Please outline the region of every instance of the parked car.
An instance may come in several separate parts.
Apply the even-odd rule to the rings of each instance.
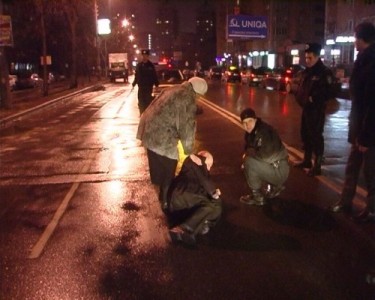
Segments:
[[[233,83],[237,82],[241,83],[241,74],[239,69],[235,66],[230,66],[224,73],[223,80],[226,82],[233,82]]]
[[[194,70],[194,76],[200,77],[203,78],[205,77],[205,71],[202,69],[198,70]]]
[[[192,70],[187,69],[183,69],[182,72],[183,75],[185,80],[187,80],[194,76],[194,71]]]
[[[252,72],[252,68],[243,68],[241,71],[241,82],[244,84],[249,85]]]
[[[15,89],[19,90],[20,89],[35,88],[33,87],[37,86],[37,82],[36,78],[34,74],[26,73],[21,73],[17,75],[17,77],[15,85]]]
[[[296,90],[299,82],[299,76],[297,76],[305,67],[298,65],[293,65],[286,69],[282,68],[275,69],[270,73],[264,76],[260,85],[265,88],[280,91],[285,91],[289,94],[292,90]]]
[[[290,93],[296,91],[298,87],[301,76],[300,77],[301,73],[305,68],[303,65],[296,64],[292,64],[287,70],[289,75],[290,75],[290,79],[286,84],[285,89],[287,93]]]
[[[252,86],[259,86],[263,79],[266,75],[271,73],[271,69],[270,69],[266,67],[258,67],[260,68],[256,68],[252,69],[249,79],[249,85]]]
[[[161,93],[164,89],[177,84],[180,84],[185,81],[184,75],[182,73],[179,69],[171,68],[166,68],[168,67],[164,68],[161,68],[156,70],[157,76],[159,81],[159,85],[158,87],[154,87],[153,92],[153,97],[155,97]]]
[[[212,80],[216,79],[220,80],[222,77],[222,68],[220,67],[214,66],[209,69],[208,78],[210,79],[214,79]]]
[[[43,83],[43,78],[38,75],[37,73],[32,73],[34,74],[31,74],[30,78],[31,76],[31,78],[34,82],[34,87],[37,86],[41,86]]]

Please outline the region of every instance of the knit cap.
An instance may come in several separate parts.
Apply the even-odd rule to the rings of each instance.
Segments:
[[[254,119],[256,118],[256,114],[254,110],[250,108],[247,108],[243,110],[240,115],[241,121],[243,121],[248,118],[252,118]]]
[[[195,92],[199,94],[203,95],[206,93],[208,88],[207,83],[203,78],[198,77],[194,76],[188,80],[192,85]]]

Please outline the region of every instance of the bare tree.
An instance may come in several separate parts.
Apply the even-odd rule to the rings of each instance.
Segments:
[[[45,9],[47,4],[47,0],[35,0],[35,4],[38,12],[40,16],[40,22],[42,38],[42,51],[43,73],[43,87],[42,92],[43,96],[47,96],[48,94],[48,84],[49,80],[48,80],[47,59],[47,42],[46,38],[45,17]]]
[[[93,4],[92,0],[51,0],[46,2],[48,2],[50,14],[63,14],[67,22],[69,29],[69,34],[71,50],[70,80],[70,88],[76,88],[78,85],[77,58],[78,56],[77,46],[78,36],[78,30],[82,35],[89,34],[83,30],[79,30],[79,26],[83,27],[83,24],[79,22],[81,17],[88,13],[86,11],[93,12]],[[38,1],[45,1],[47,0],[35,0]],[[85,38],[80,37],[84,40]],[[82,18],[85,20],[87,18]]]

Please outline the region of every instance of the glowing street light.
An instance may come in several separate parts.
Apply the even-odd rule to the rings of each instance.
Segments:
[[[111,32],[110,21],[109,19],[99,19],[98,18],[97,23],[98,28],[97,28],[99,36],[104,36],[104,37],[108,36]],[[107,42],[105,37],[104,39],[104,53],[105,59],[104,57],[105,70],[105,74],[106,78],[108,77],[108,73],[107,58],[108,55],[107,50]]]
[[[122,27],[126,27],[129,26],[130,23],[129,22],[127,19],[124,19],[122,22]]]

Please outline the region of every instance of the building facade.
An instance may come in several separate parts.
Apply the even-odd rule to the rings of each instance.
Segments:
[[[349,76],[356,56],[356,51],[353,44],[354,38],[354,34],[353,34],[355,26],[362,22],[367,21],[375,24],[375,0],[326,0],[326,11],[325,44],[325,52],[324,56],[327,65],[344,70],[343,76]]]
[[[295,45],[304,45],[308,42],[313,42],[324,43],[324,37],[325,0],[302,1],[296,0],[273,0],[251,1],[240,0],[232,1],[220,0],[221,4],[217,6],[217,55],[219,60],[224,58],[225,63],[237,64],[242,67],[258,67],[262,66],[277,67],[287,66],[293,63],[302,63],[304,59],[300,59],[299,54],[295,57],[291,53]],[[242,40],[244,39],[227,39],[227,16],[235,13],[252,16],[265,16],[267,19],[267,35],[265,38]]]

